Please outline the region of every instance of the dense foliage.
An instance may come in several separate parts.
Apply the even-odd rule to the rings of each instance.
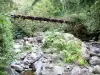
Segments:
[[[98,0],[94,3],[95,4],[91,6],[89,14],[88,13],[89,19],[89,23],[88,21],[90,29],[90,30],[94,32],[97,30],[99,30],[100,32],[100,0]]]
[[[24,33],[26,35],[33,35],[35,31],[36,32],[39,32],[44,31],[42,32],[49,31],[63,31],[67,28],[67,24],[64,24],[54,23],[43,21],[44,22],[37,21],[25,20],[19,19],[15,19],[17,20],[13,20],[14,22],[15,27],[16,25],[16,33],[18,31],[19,32],[21,28],[21,34]],[[20,35],[19,33],[18,35]],[[19,30],[19,28],[20,28],[20,29]]]
[[[2,67],[8,64],[9,59],[13,59],[11,58],[11,54],[9,53],[11,53],[12,43],[12,26],[11,22],[9,18],[3,15],[0,15],[0,68],[2,65]]]
[[[13,4],[12,0],[0,0],[0,13],[4,14],[5,13],[10,13],[11,7],[12,9]]]
[[[0,75],[8,75],[4,73],[4,69],[3,68],[7,66],[9,61],[12,59],[12,50],[11,52],[12,44],[13,37],[12,32],[12,24],[10,20],[10,17],[6,14],[10,13],[10,11],[12,7],[12,0],[0,0]]]
[[[57,28],[61,30],[63,30],[63,31],[66,30],[66,32],[70,32],[70,33],[73,33],[73,31],[72,31],[75,25],[82,24],[86,27],[87,30],[85,31],[86,34],[81,34],[81,36],[84,36],[85,35],[85,37],[87,37],[87,35],[90,35],[90,37],[95,37],[94,33],[100,33],[100,28],[99,25],[100,23],[99,23],[100,21],[99,20],[100,20],[99,14],[100,15],[100,12],[99,9],[100,9],[100,1],[99,0],[33,0],[33,1],[27,1],[27,0],[25,0],[23,1],[23,0],[21,0],[21,2],[14,0],[15,4],[16,4],[15,9],[13,12],[15,12],[15,14],[22,14],[22,15],[31,15],[31,16],[42,16],[42,17],[47,17],[50,18],[50,17],[61,18],[63,19],[71,20],[72,21],[76,22],[75,25],[72,26],[71,24],[70,26],[64,24],[59,24]],[[24,30],[27,29],[27,31],[30,31],[33,32],[36,29],[37,30],[37,28],[40,28],[40,27],[44,29],[43,31],[46,31],[46,29],[44,28],[44,26],[51,25],[54,26],[58,24],[53,24],[53,23],[44,23],[44,22],[40,22],[40,25],[39,22],[36,21],[34,21],[34,23],[32,21],[30,25],[29,21],[27,20],[26,21],[23,21],[23,20],[19,21],[19,24],[16,25],[22,25],[22,26],[19,26],[19,28],[21,27],[22,30]],[[31,30],[30,26],[31,27],[31,25],[36,25],[37,27],[35,27],[35,29],[34,29],[34,26],[33,29]],[[35,4],[33,6],[32,3],[34,3],[35,2]],[[71,30],[71,26],[73,27]],[[62,25],[62,27],[60,26],[59,25]],[[49,26],[47,27],[48,30]],[[43,25],[41,25],[42,23]],[[22,26],[24,26],[23,28]],[[93,34],[93,36],[91,36]],[[41,30],[41,29],[38,29]],[[28,22],[26,23],[26,22]],[[43,26],[43,25],[45,25]],[[62,28],[63,27],[63,29]],[[26,1],[27,1],[27,2]],[[16,22],[16,21],[15,21]],[[28,23],[28,24],[27,24]],[[28,27],[28,28],[27,28]],[[23,29],[24,28],[24,29]],[[53,28],[52,28],[53,29]],[[60,29],[61,28],[61,29]],[[32,31],[33,30],[33,31]]]
[[[92,37],[91,39],[96,36],[100,36],[100,0],[0,0],[0,67],[6,65],[12,57],[13,53],[11,53],[12,40],[13,35],[12,34],[12,24],[9,17],[8,16],[9,13],[14,14],[29,15],[34,16],[38,16],[50,18],[55,18],[66,19],[70,21],[74,21],[75,23],[74,25],[66,24],[62,24],[47,22],[41,21],[43,22],[38,21],[34,21],[19,19],[13,19],[12,21],[14,25],[14,36],[16,36],[23,37],[24,35],[31,36],[35,33],[33,32],[41,31],[45,32],[46,31],[59,31],[72,33],[76,32],[82,29],[77,25],[82,25],[86,27],[86,28],[83,33],[75,33],[76,35],[79,34],[80,34],[86,38]],[[70,39],[70,41],[66,40],[63,36],[62,38],[63,35],[59,33],[50,33],[50,35],[45,35],[47,36],[46,39],[44,46],[45,48],[49,48],[52,47],[57,48],[58,52],[64,50],[65,50],[66,57],[65,60],[67,62],[74,62],[74,61],[77,57],[77,59],[82,62],[79,63],[83,64],[86,62],[81,58],[83,57],[79,57],[80,55],[80,44],[79,46],[76,40],[74,40]],[[73,54],[73,57],[71,58],[66,58],[69,57]],[[1,75],[2,73],[0,69],[0,71]],[[12,8],[13,6],[13,10]]]
[[[65,61],[65,62],[70,63],[76,63],[74,62],[78,61],[78,64],[81,65],[86,65],[87,64],[86,60],[83,59],[81,53],[81,43],[82,43],[79,39],[75,38],[72,34],[66,33],[52,32],[46,32],[46,34],[44,40],[43,39],[44,45],[43,46],[45,50],[49,48],[54,49],[52,48],[56,48],[57,49],[57,53],[59,53],[61,50],[63,52],[64,50],[65,54],[65,59],[64,57]],[[55,52],[56,54],[56,51]]]

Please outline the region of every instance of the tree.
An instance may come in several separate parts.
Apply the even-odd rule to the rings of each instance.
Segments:
[[[12,25],[10,19],[9,15],[8,17],[8,12],[9,14],[12,6],[11,3],[13,2],[10,0],[1,0],[0,3],[0,66],[1,68],[6,66],[8,62],[9,58],[11,59],[13,58],[11,58],[10,58],[11,52],[12,42]],[[0,69],[0,75],[4,75],[4,70],[2,69]]]

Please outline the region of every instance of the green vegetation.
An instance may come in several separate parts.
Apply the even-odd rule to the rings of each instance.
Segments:
[[[23,21],[22,19],[20,20],[18,19],[14,20],[14,24],[15,22],[17,26],[23,30],[30,35],[31,34],[32,34],[37,31],[44,31],[51,30],[51,29],[55,31],[55,30],[58,31],[64,31],[68,32],[73,33],[74,26],[79,25],[77,24],[81,24],[85,26],[86,28],[87,29],[83,32],[86,34],[82,34],[80,35],[84,37],[83,38],[87,37],[87,39],[90,39],[90,37],[92,38],[96,36],[95,34],[96,34],[100,33],[100,20],[99,22],[100,18],[100,10],[99,12],[100,8],[100,2],[99,0],[33,0],[33,1],[21,0],[21,2],[14,0],[14,2],[16,6],[14,7],[14,11],[12,12],[16,12],[16,14],[26,15],[37,16],[52,18],[52,17],[54,18],[58,18],[65,19],[70,21],[74,21],[75,23],[74,25],[64,24],[58,24],[54,23],[42,22],[36,21],[32,22],[28,20]],[[32,3],[34,3],[34,1],[35,1],[35,3],[33,6]],[[89,36],[89,37],[87,36],[88,34]]]
[[[12,1],[10,0],[0,0],[0,75],[7,75],[9,74],[5,73],[3,68],[6,67],[7,67],[8,63],[13,59],[12,56],[14,55],[12,51],[11,52],[13,38],[12,31],[12,24],[10,20],[10,17],[8,16],[8,12],[9,14],[12,7]]]
[[[24,31],[26,35],[33,35],[35,31],[36,32],[38,32],[41,31],[39,32],[44,31],[42,32],[49,31],[64,31],[67,27],[67,25],[65,24],[53,23],[49,22],[45,22],[35,21],[27,20],[15,19],[17,20],[13,20],[14,22],[14,24],[18,30],[18,28],[22,29],[23,33]]]
[[[98,1],[95,1],[94,5],[91,6],[90,11],[88,15],[88,22],[86,22],[90,25],[88,25],[90,29],[90,32],[95,32],[96,34],[96,30],[99,30],[100,32],[100,15],[99,17],[100,13],[100,0],[96,0]]]
[[[80,40],[79,40],[75,38],[71,35],[71,37],[69,40],[68,35],[65,39],[65,33],[63,36],[62,32],[65,32],[74,34],[74,32],[77,36],[77,34],[81,34],[82,38],[89,39],[95,37],[99,37],[100,35],[100,0],[0,0],[0,67],[4,67],[5,66],[14,58],[11,57],[15,54],[11,51],[13,39],[13,37],[19,36],[25,36],[23,35],[31,36],[35,33],[33,32],[44,31],[42,32],[50,31],[54,31],[52,32],[47,33],[44,42],[44,48],[56,48],[58,52],[61,51],[65,51],[66,56],[65,58],[65,62],[72,62],[72,64],[76,60],[78,61],[80,65],[82,65],[86,64],[86,61],[80,56],[81,52],[81,48],[80,44],[81,44]],[[51,18],[55,18],[67,20],[76,22],[72,25],[70,24],[66,24],[54,23],[42,21],[33,21],[20,19],[12,19],[12,23],[11,22],[11,18],[7,15],[11,13],[11,14],[20,15],[27,15],[44,17]],[[77,26],[80,24],[81,24],[86,27],[86,30],[84,30],[84,34],[80,33],[75,33],[77,29],[74,27]],[[25,50],[30,49],[30,47],[25,46],[24,48]],[[0,70],[0,75],[4,75],[3,71]],[[12,30],[14,31],[14,34],[13,36],[12,33],[13,35]],[[56,31],[58,32],[58,31],[62,33],[56,33]],[[13,23],[14,25],[14,27],[12,25]],[[79,30],[81,30],[80,27]],[[70,56],[73,55],[72,57]],[[12,29],[14,28],[14,30]]]
[[[13,38],[12,33],[12,26],[11,22],[9,18],[3,15],[0,15],[0,67],[3,67],[7,65],[10,60],[11,58],[12,60],[12,55],[13,55],[11,50],[12,46],[12,36]]]
[[[47,32],[45,36],[45,38],[43,42],[44,42],[44,46],[43,44],[44,49],[52,48],[56,48],[58,53],[61,51],[64,51],[66,56],[65,58],[65,62],[70,63],[75,63],[77,61],[79,65],[87,65],[87,64],[86,60],[83,59],[81,55],[81,41],[73,36],[72,34],[66,33],[52,32]]]
[[[5,14],[10,13],[11,9],[12,11],[13,4],[12,0],[0,0],[0,12],[1,14]]]

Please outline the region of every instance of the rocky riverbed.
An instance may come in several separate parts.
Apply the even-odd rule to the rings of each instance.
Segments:
[[[50,49],[44,50],[43,46],[44,38],[45,37],[43,32],[39,32],[34,35],[34,37],[24,37],[21,39],[19,39],[15,40],[14,44],[13,49],[16,53],[20,53],[16,56],[18,59],[10,64],[9,63],[9,68],[7,70],[10,75],[100,75],[100,43],[98,42],[82,42],[81,46],[82,48],[81,47],[82,51],[82,54],[81,54],[84,59],[87,60],[87,61],[89,65],[85,66],[82,66],[77,63],[66,63],[64,62],[64,58],[65,56],[64,51],[62,51],[58,53],[57,52],[56,48],[52,48]],[[73,38],[77,39],[71,34],[67,34],[69,38],[67,39],[75,39]],[[24,50],[26,51],[23,51]]]

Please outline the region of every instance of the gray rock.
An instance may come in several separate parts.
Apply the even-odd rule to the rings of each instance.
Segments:
[[[53,64],[51,64],[45,63],[45,65],[44,63],[41,69],[41,70],[36,71],[35,75],[55,75],[53,69]]]
[[[72,70],[71,75],[79,75],[81,71],[81,68],[77,66],[74,66]]]
[[[33,63],[39,60],[42,56],[40,53],[32,53],[34,52],[30,53],[24,58],[23,63],[29,65],[32,63]]]
[[[32,46],[32,45],[29,41],[25,41],[24,45],[28,46]]]
[[[100,65],[96,65],[95,67],[94,65],[93,72],[96,74],[100,74]]]
[[[23,46],[18,43],[14,43],[13,45],[14,49],[19,49],[23,47]]]
[[[26,41],[28,40],[28,37],[24,37],[23,40]]]
[[[4,68],[5,71],[10,75],[15,75],[14,70],[10,68]]]
[[[60,66],[55,66],[54,69],[54,74],[57,75],[63,75],[64,72],[64,68]]]
[[[65,72],[69,72],[72,71],[74,65],[70,64],[66,64],[65,67]]]
[[[89,70],[85,68],[83,68],[82,70],[81,68],[81,72],[80,75],[95,75],[91,72],[89,72]]]
[[[34,39],[33,41],[33,37],[31,37],[27,39],[29,43],[33,43]]]
[[[82,57],[87,60],[90,58],[89,49],[88,51],[87,46],[83,41],[82,46]]]
[[[88,67],[89,71],[89,72],[93,73],[93,67]]]
[[[26,58],[27,53],[21,53],[20,56],[21,54],[20,59],[23,60],[24,60],[25,56]]]
[[[14,70],[20,71],[20,72],[24,70],[25,69],[21,66],[16,64],[11,64],[11,68],[16,69]]]
[[[89,53],[94,56],[95,55],[96,56],[100,56],[100,48],[93,47],[91,48],[90,49]]]
[[[64,61],[65,55],[65,51],[63,50],[64,51],[59,51],[55,48],[44,49],[45,55],[44,54],[42,51],[43,43],[45,42],[44,35],[45,34],[38,32],[40,33],[36,33],[35,37],[24,37],[24,39],[19,39],[17,43],[16,41],[15,48],[15,49],[19,49],[19,50],[24,47],[22,46],[25,45],[32,47],[32,52],[28,51],[26,52],[28,53],[19,54],[21,55],[21,59],[19,61],[21,62],[17,63],[18,62],[11,64],[11,65],[15,75],[17,75],[20,73],[17,74],[17,71],[14,70],[22,71],[21,72],[22,74],[20,75],[33,75],[34,70],[35,71],[35,75],[95,75],[92,73],[95,73],[99,75],[100,67],[99,69],[100,58],[98,57],[97,57],[100,53],[99,54],[100,48],[99,50],[100,46],[99,48],[96,43],[96,47],[95,45],[94,47],[95,44],[91,43],[93,44],[82,43],[82,55],[84,59],[91,60],[89,61],[91,65],[97,65],[98,63],[98,67],[96,66],[93,67],[95,68],[90,67],[90,68],[83,67],[76,65],[76,66],[71,64],[67,64],[66,67]],[[64,37],[66,41],[72,40],[82,42],[77,38],[75,38],[72,34],[66,33],[65,33],[61,36],[65,36]],[[90,57],[90,54],[94,56]],[[59,34],[59,32],[55,33],[58,34]],[[31,70],[32,68],[33,72]],[[60,35],[62,34],[61,32]],[[60,66],[57,66],[58,65]]]
[[[89,50],[90,48],[89,52],[91,55],[100,56],[100,43],[96,42],[92,42],[91,44],[90,42]]]
[[[42,61],[39,61],[35,62],[32,68],[34,69],[34,66],[36,70],[35,74],[38,75],[40,73],[43,66],[43,65]]]
[[[100,65],[100,58],[96,56],[92,56],[94,57],[91,57],[89,63],[92,65]]]
[[[43,37],[44,36],[39,36],[35,39],[40,43],[42,43]]]
[[[89,70],[85,68],[81,68],[77,66],[73,67],[73,69],[71,73],[71,75],[95,75],[93,73],[89,72]]]
[[[37,41],[36,37],[33,37],[33,43],[37,43]]]

